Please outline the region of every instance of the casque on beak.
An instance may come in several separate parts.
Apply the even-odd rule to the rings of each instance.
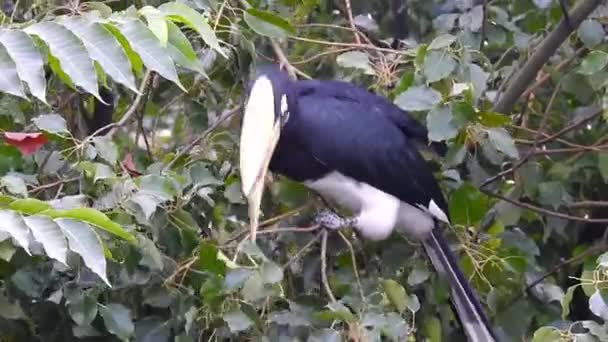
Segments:
[[[245,106],[242,122],[240,141],[240,173],[242,190],[248,202],[249,209],[250,231],[251,240],[255,241],[265,180],[271,158],[280,136],[281,122],[275,118],[275,101],[273,87],[270,79],[262,75],[256,79],[251,88],[247,102]]]

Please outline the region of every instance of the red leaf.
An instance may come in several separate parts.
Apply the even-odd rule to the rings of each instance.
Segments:
[[[132,154],[131,153],[127,153],[124,158],[123,157],[122,163],[125,168],[129,173],[132,176],[140,176],[143,174],[142,173],[138,171],[134,163]]]
[[[48,140],[41,132],[28,133],[16,132],[4,132],[4,139],[7,144],[14,146],[24,155],[31,154],[39,150]]]

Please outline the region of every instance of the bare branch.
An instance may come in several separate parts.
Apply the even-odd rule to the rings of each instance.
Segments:
[[[143,98],[145,96],[146,90],[151,79],[152,71],[148,70],[145,75],[140,85],[139,89],[139,93],[135,98],[133,102],[119,121],[115,124],[111,124],[112,128],[108,133],[107,136],[111,138],[116,132],[119,127],[126,125],[133,116],[136,113]],[[96,131],[92,136],[95,136]],[[104,127],[104,129],[108,127]]]
[[[601,0],[583,0],[578,2],[576,7],[569,13],[569,25],[565,18],[561,20],[554,30],[536,47],[535,52],[514,77],[511,83],[500,97],[498,101],[494,106],[493,110],[500,113],[509,114],[515,104],[535,77],[541,68],[555,52],[559,46],[563,43],[574,29],[578,27],[583,20],[601,3]]]

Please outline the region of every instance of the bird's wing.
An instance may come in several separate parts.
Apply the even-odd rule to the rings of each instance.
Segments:
[[[377,114],[384,104],[372,100],[363,104],[343,98],[339,98],[320,91],[298,96],[298,114],[291,120],[297,120],[297,128],[287,134],[296,136],[299,143],[313,154],[315,158],[332,169],[361,182],[364,182],[378,189],[393,195],[403,201],[414,206],[421,205],[428,208],[431,198],[444,213],[447,209],[444,198],[430,168],[403,130],[386,116]]]
[[[297,82],[297,90],[299,96],[315,96],[332,97],[343,101],[352,102],[364,106],[368,103],[375,103],[368,114],[381,116],[389,120],[401,130],[405,133],[408,138],[421,144],[432,147],[434,151],[441,155],[445,154],[447,149],[444,143],[436,142],[429,142],[428,137],[428,131],[424,125],[402,110],[387,99],[352,83],[335,80],[303,80]]]

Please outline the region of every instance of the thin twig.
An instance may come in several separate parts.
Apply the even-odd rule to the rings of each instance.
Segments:
[[[32,188],[29,192],[32,193],[38,192],[47,189],[62,185],[66,183],[74,182],[80,180],[81,176],[76,176],[78,177],[74,177],[65,179],[61,179],[51,183],[45,184],[38,186]]]
[[[326,270],[327,256],[326,258],[327,244],[328,234],[327,230],[323,230],[322,234],[321,257],[321,270],[322,282],[326,292],[328,296],[333,303],[336,303],[337,301],[329,285]]]
[[[522,202],[508,198],[502,195],[485,189],[480,187],[480,191],[492,197],[494,197],[507,202],[518,207],[530,210],[537,213],[541,214],[560,218],[573,221],[589,223],[608,223],[608,219],[587,218],[566,214],[551,210],[546,209],[532,204]]]
[[[564,204],[568,207],[571,208],[575,208],[596,207],[608,207],[608,201],[598,201],[584,200],[586,201],[581,201]]]
[[[351,257],[351,261],[353,269],[359,292],[362,302],[365,302],[365,296],[363,290],[362,285],[359,274],[357,265],[356,256],[354,248],[351,243],[342,232],[338,230],[337,232],[347,246],[350,252]]]
[[[134,100],[130,106],[125,113],[117,123],[111,125],[112,129],[108,132],[106,136],[110,138],[116,133],[117,129],[127,124],[132,117],[137,111],[140,103],[146,92],[150,79],[151,81],[152,70],[147,70],[138,90],[139,90],[139,94],[137,94]],[[92,135],[95,136],[97,132]]]
[[[293,255],[288,261],[288,262],[283,265],[283,269],[286,269],[303,255],[305,251],[309,249],[312,245],[318,241],[321,236],[323,232],[321,231],[316,234],[312,239]]]
[[[373,50],[377,51],[397,54],[404,55],[408,54],[408,52],[388,48],[384,48],[380,47],[370,44],[358,44],[354,43],[334,42],[308,38],[293,36],[288,36],[289,39],[318,44],[322,45],[326,45],[340,47],[348,47],[358,49],[362,49]]]
[[[165,166],[164,171],[169,170],[175,163],[180,158],[191,151],[200,141],[204,139],[212,132],[224,122],[234,115],[240,110],[241,106],[239,105],[232,109],[227,112],[219,118],[211,125],[199,136],[195,139],[185,148],[181,151]]]
[[[275,54],[279,60],[281,67],[285,67],[291,77],[295,80],[297,74],[307,79],[312,79],[312,77],[303,72],[294,66],[290,63],[287,57],[277,42],[271,39],[270,42]]]
[[[347,14],[351,29],[352,29],[354,33],[355,41],[357,44],[361,44],[361,41],[359,36],[358,31],[355,26],[352,12],[352,8],[350,0],[345,0]]]
[[[544,73],[532,86],[528,87],[520,97],[526,97],[535,90],[542,85],[549,79],[550,79],[551,73]],[[583,47],[577,50],[574,55],[562,61],[555,66],[554,72],[559,71],[566,66],[576,57],[580,56],[587,48]]]
[[[589,113],[581,119],[574,123],[570,125],[565,127],[551,136],[544,138],[538,141],[538,144],[544,144],[553,140],[583,125],[592,120],[598,116],[602,113],[602,109],[600,105],[595,104],[585,110]]]
[[[526,293],[546,279],[548,277],[554,274],[564,267],[571,264],[577,263],[592,255],[597,254],[606,250],[607,246],[605,240],[603,240],[594,246],[592,246],[579,254],[572,257],[558,264],[551,269],[546,273],[534,281],[525,288],[525,290],[518,294],[518,296],[511,300],[510,304],[507,307],[511,306],[521,299],[524,295]]]

